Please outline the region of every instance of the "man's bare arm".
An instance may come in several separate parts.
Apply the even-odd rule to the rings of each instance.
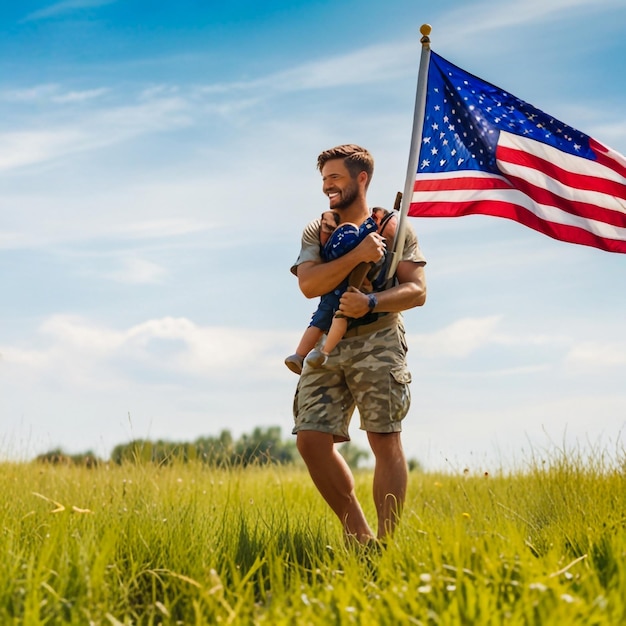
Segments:
[[[426,279],[423,265],[409,261],[400,261],[396,273],[399,284],[381,292],[376,293],[378,303],[374,309],[375,312],[399,312],[422,305],[426,302]],[[339,310],[348,317],[359,318],[369,312],[369,301],[368,296],[350,287],[341,297]]]
[[[355,248],[337,259],[323,263],[308,261],[299,265],[297,269],[297,275],[300,289],[307,298],[313,298],[328,293],[337,287],[360,262],[377,262],[382,258],[385,248],[384,239],[377,233],[371,233]]]

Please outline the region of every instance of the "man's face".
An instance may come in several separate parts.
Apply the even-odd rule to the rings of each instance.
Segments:
[[[327,195],[329,199],[329,208],[334,209],[342,209],[351,205],[359,197],[359,186],[356,180],[352,178],[342,159],[334,159],[325,163],[321,171],[323,184],[323,193]]]

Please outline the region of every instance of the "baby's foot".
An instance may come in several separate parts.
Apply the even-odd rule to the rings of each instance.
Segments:
[[[306,363],[310,366],[314,368],[318,368],[323,366],[326,362],[328,357],[325,353],[317,349],[313,349],[306,357]]]
[[[287,367],[293,372],[299,375],[302,370],[304,358],[298,354],[294,354],[287,357],[284,361]]]

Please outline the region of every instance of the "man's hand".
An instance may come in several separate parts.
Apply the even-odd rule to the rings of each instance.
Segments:
[[[370,233],[365,239],[349,252],[333,260],[324,263],[320,262],[305,261],[297,267],[297,273],[300,289],[307,298],[311,298],[325,294],[336,288],[360,262],[375,263],[382,259],[385,251],[385,240],[377,233]]]
[[[381,235],[376,232],[372,232],[354,249],[361,255],[360,261],[367,263],[376,263],[383,258],[386,248],[385,240]]]
[[[351,318],[359,318],[365,315],[369,312],[369,297],[354,287],[349,286],[340,298],[339,311],[345,316]]]
[[[392,313],[404,311],[424,304],[426,299],[426,283],[423,265],[407,261],[403,261],[398,264],[397,276],[399,284],[376,293],[378,303],[375,310],[378,313]],[[348,287],[347,291],[343,294],[340,300],[339,311],[348,318],[359,318],[369,312],[369,300],[368,295],[359,291],[353,287]]]

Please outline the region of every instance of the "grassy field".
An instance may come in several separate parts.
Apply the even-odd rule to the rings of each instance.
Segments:
[[[345,548],[338,524],[319,497],[305,471],[284,466],[218,470],[197,464],[158,467],[151,465],[104,466],[94,469],[24,463],[0,465],[0,492],[2,515],[0,578],[0,624],[271,624],[405,624],[616,625],[626,623],[626,477],[623,466],[605,466],[601,458],[586,460],[562,456],[507,475],[440,475],[412,473],[404,516],[395,538],[383,549],[360,550]],[[374,518],[369,495],[370,473],[357,474],[358,490],[370,519]]]

